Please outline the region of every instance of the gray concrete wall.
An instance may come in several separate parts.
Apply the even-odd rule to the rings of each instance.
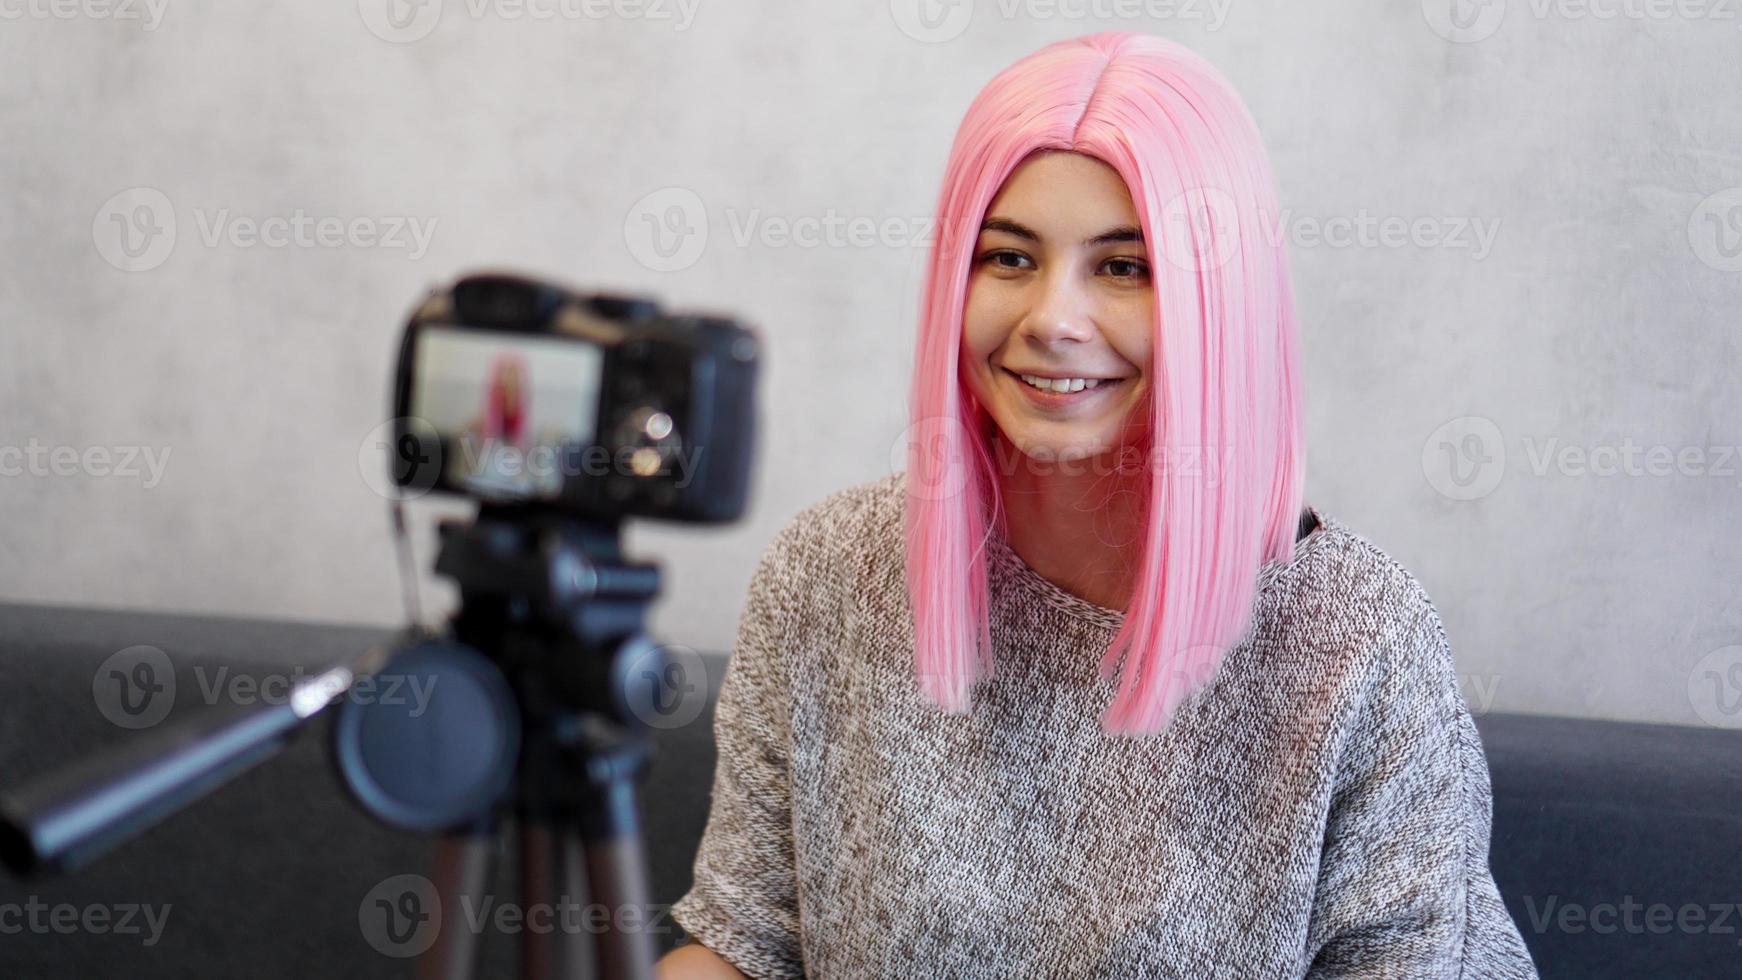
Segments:
[[[1444,613],[1472,708],[1742,726],[1741,461],[1738,315],[1742,296],[1742,2],[1515,0],[1454,8],[1410,2],[907,0],[853,4],[461,0],[271,4],[6,0],[0,4],[3,321],[0,327],[0,599],[383,623],[401,618],[383,501],[359,470],[370,432],[385,419],[389,360],[407,305],[427,287],[478,265],[508,266],[740,313],[767,336],[763,442],[751,519],[729,530],[636,529],[631,546],[666,563],[669,588],[654,623],[669,641],[726,649],[755,555],[797,508],[839,487],[886,474],[903,418],[925,224],[954,127],[975,91],[998,69],[1045,42],[1107,28],[1150,30],[1195,46],[1234,79],[1266,134],[1286,202],[1303,334],[1309,419],[1308,498],[1388,549],[1421,578]],[[876,220],[874,242],[803,235],[831,218]],[[414,504],[425,564],[432,519],[464,508]],[[650,228],[674,214],[692,234],[655,249]]]

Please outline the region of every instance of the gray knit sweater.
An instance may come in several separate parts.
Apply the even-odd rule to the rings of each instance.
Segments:
[[[912,621],[902,573],[905,473],[835,492],[798,515],[765,551],[755,572],[716,710],[718,766],[692,888],[671,911],[681,928],[752,977],[887,978],[1095,977],[1240,978],[1526,978],[1538,975],[1488,869],[1492,792],[1478,734],[1459,690],[1441,619],[1417,580],[1379,548],[1322,511],[1290,562],[1261,570],[1253,633],[1158,737],[1107,737],[1098,726],[1118,679],[1101,680],[1097,666],[1123,615],[1075,596],[1036,573],[995,536],[988,568],[996,673],[975,687],[972,714],[948,716],[926,699],[914,680]]]

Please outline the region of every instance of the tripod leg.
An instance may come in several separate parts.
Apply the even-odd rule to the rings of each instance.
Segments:
[[[579,848],[572,833],[561,832],[558,826],[548,821],[523,820],[520,825],[521,841],[521,892],[526,905],[522,941],[522,975],[531,980],[594,980],[593,951],[587,924],[587,892]],[[534,928],[535,909],[538,923]]]
[[[570,828],[565,828],[559,839],[559,848],[564,892],[575,902],[575,913],[569,929],[562,934],[565,961],[569,964],[567,975],[582,980],[595,980],[599,977],[612,978],[614,974],[597,972],[597,935],[601,929],[592,913],[584,850],[577,834]]]
[[[592,901],[609,912],[613,926],[598,936],[598,959],[602,977],[635,980],[653,977],[654,953],[653,917],[647,890],[648,875],[641,837],[635,822],[634,786],[619,780],[605,789],[606,802],[586,821],[583,836],[587,877],[592,889]]]
[[[480,909],[490,882],[496,838],[493,830],[486,825],[471,830],[442,836],[434,847],[432,877],[438,893],[443,918],[436,942],[417,959],[415,974],[417,980],[467,980],[476,974],[479,962],[480,936],[467,927],[467,909]]]

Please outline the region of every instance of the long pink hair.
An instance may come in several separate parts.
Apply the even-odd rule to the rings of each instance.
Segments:
[[[966,386],[959,357],[968,276],[984,212],[1014,168],[1036,150],[1074,151],[1106,162],[1122,176],[1138,213],[1153,272],[1155,311],[1145,521],[1132,601],[1100,667],[1109,679],[1124,658],[1121,684],[1101,723],[1107,734],[1153,734],[1166,728],[1182,699],[1209,684],[1226,651],[1243,640],[1250,627],[1261,565],[1292,558],[1303,493],[1304,451],[1294,302],[1283,244],[1275,230],[1276,185],[1254,121],[1227,81],[1203,58],[1167,38],[1111,30],[1047,45],[1001,72],[976,96],[958,130],[944,177],[922,303],[910,404],[906,516],[906,582],[914,612],[916,672],[921,689],[948,712],[967,712],[972,683],[993,671],[985,558],[987,538],[1005,526],[986,413]]]
[[[485,401],[485,421],[483,434],[485,438],[500,438],[513,445],[519,446],[525,438],[528,395],[527,389],[528,377],[526,359],[517,353],[501,353],[494,361],[490,370],[490,379]],[[515,377],[514,402],[509,404],[508,377],[511,373]]]

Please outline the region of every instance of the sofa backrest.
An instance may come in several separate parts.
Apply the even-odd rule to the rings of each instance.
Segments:
[[[399,874],[429,874],[429,839],[384,828],[353,805],[331,769],[328,724],[319,720],[278,756],[76,874],[20,881],[0,872],[0,908],[39,909],[40,924],[0,940],[0,976],[130,976],[380,977],[410,966],[372,947],[360,923],[368,894]],[[1742,732],[1495,714],[1478,717],[1496,797],[1490,866],[1544,977],[1742,977]],[[109,722],[93,699],[98,668],[117,651],[140,643],[160,647],[174,664],[178,697],[162,728],[198,713],[219,685],[243,676],[261,680],[342,660],[388,633],[372,629],[0,604],[0,790],[140,735]],[[666,908],[689,889],[694,852],[706,822],[715,761],[711,710],[728,662],[723,654],[704,655],[702,679],[683,678],[693,697],[706,698],[693,720],[655,732],[655,756],[641,793],[653,901]],[[168,913],[159,936],[65,924],[67,915],[148,905]],[[513,938],[488,936],[484,975],[512,975]],[[493,897],[514,899],[512,860],[499,860]],[[680,934],[667,919],[660,948],[674,945]]]

